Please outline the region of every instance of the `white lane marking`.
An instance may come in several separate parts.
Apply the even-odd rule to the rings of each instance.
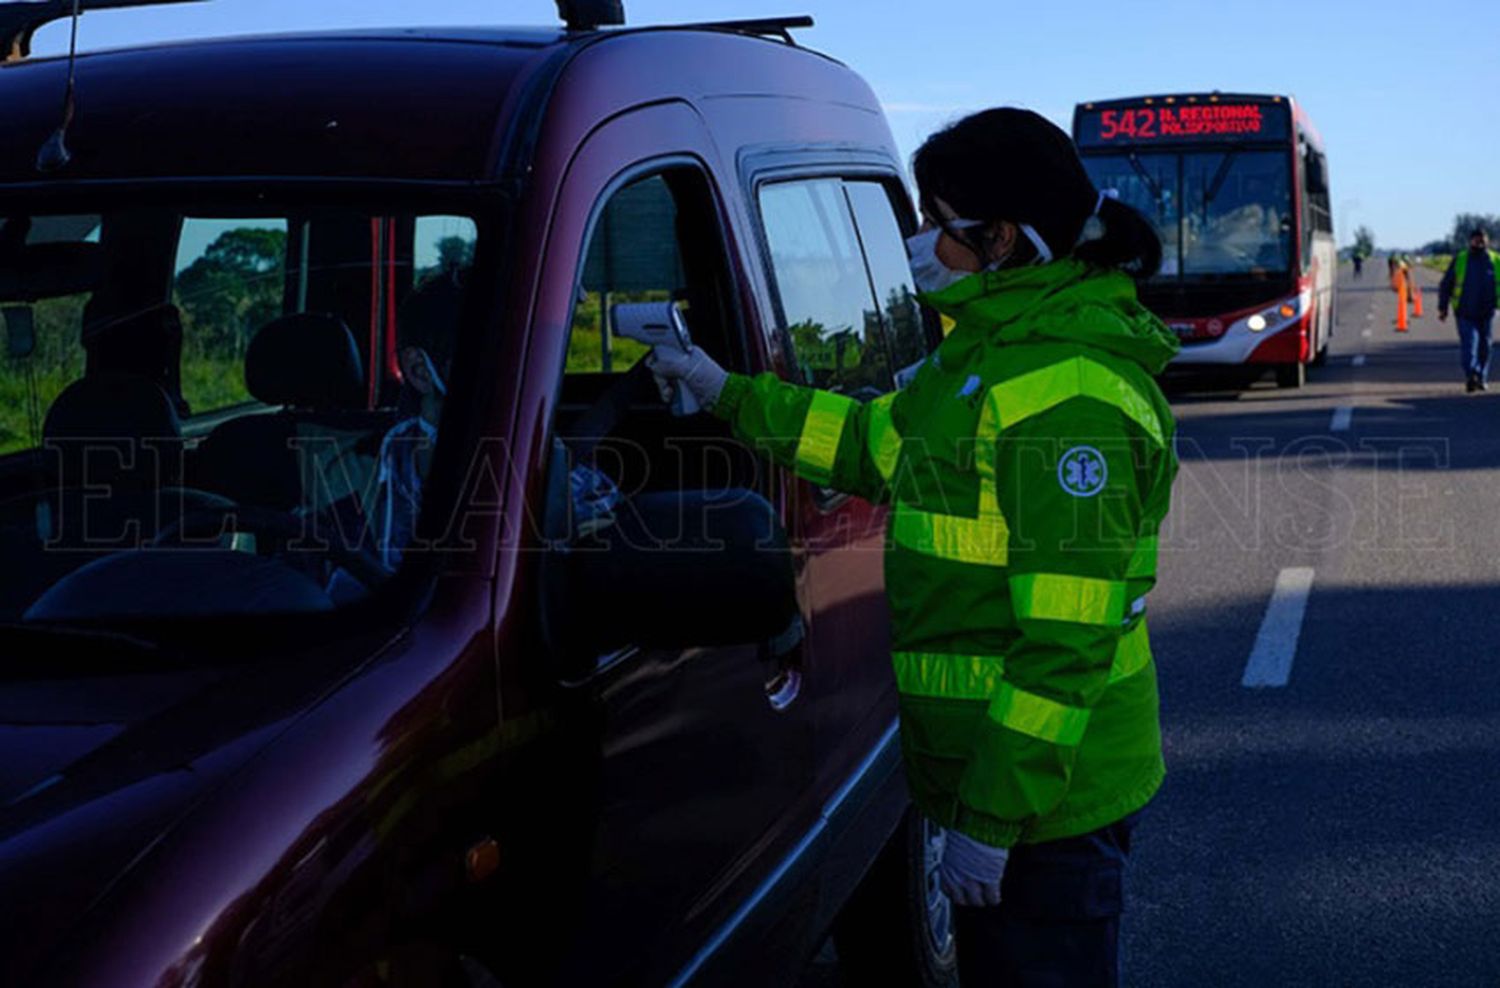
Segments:
[[[1331,419],[1330,426],[1330,431],[1345,431],[1349,429],[1351,424],[1353,410],[1352,406],[1340,406],[1335,408]]]
[[[1267,610],[1247,663],[1241,685],[1248,688],[1283,687],[1288,681],[1314,577],[1314,569],[1310,567],[1289,567],[1279,572]]]
[[[1361,367],[1365,365],[1366,361],[1366,354],[1359,354],[1354,356],[1351,362],[1351,366],[1356,367]]]
[[[1361,336],[1365,338],[1369,338],[1372,334],[1370,329],[1365,329],[1361,331]]]

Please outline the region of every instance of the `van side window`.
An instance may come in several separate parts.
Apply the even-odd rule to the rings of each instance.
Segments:
[[[614,337],[609,324],[610,306],[617,303],[682,300],[686,284],[678,234],[678,209],[665,175],[657,174],[633,183],[614,193],[599,215],[586,254],[578,304],[574,311],[566,365],[566,373],[624,373],[646,354],[647,348],[636,341]]]
[[[0,321],[7,334],[7,354],[0,362],[0,456],[41,447],[44,415],[61,391],[83,375],[86,354],[81,342],[83,315],[90,294],[73,294],[40,299],[30,304],[6,303],[5,308],[15,310]],[[29,334],[19,331],[29,320]]]
[[[19,252],[48,249],[77,251],[78,275],[65,277],[61,260],[44,292],[0,299],[0,329],[5,335],[4,353],[0,357],[0,456],[35,449],[42,445],[42,424],[48,409],[61,391],[84,374],[86,356],[81,337],[86,307],[92,296],[91,277],[82,273],[91,257],[85,252],[97,251],[102,219],[98,214],[85,214],[0,220],[0,242]]]
[[[604,429],[594,460],[625,491],[752,486],[756,464],[749,452],[728,441],[727,426],[710,416],[673,418],[645,376],[644,388],[621,377],[647,354],[647,346],[614,336],[609,320],[610,307],[618,303],[672,301],[682,313],[694,342],[730,370],[745,366],[724,237],[713,191],[706,175],[694,166],[672,165],[616,188],[597,206],[583,251],[559,402],[559,437],[578,438],[575,429]],[[614,403],[611,394],[624,399],[606,422],[585,414]]]
[[[243,368],[248,342],[258,328],[283,315],[288,226],[285,219],[214,219],[189,217],[183,221],[174,268],[173,299],[182,321],[181,392],[192,414],[201,414],[252,401],[245,385]]]
[[[767,184],[760,192],[759,203],[782,312],[803,383],[867,399],[893,389],[891,361],[880,314],[843,183],[835,178]]]
[[[916,298],[904,237],[887,187],[874,181],[849,181],[845,186],[868,265],[880,313],[891,349],[894,367],[899,371],[923,360],[930,349],[923,312]]]

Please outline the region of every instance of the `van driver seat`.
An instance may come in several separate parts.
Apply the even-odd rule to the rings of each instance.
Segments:
[[[240,502],[285,511],[318,511],[353,494],[364,500],[373,486],[379,443],[395,415],[365,410],[366,385],[362,360],[352,333],[340,319],[326,314],[302,313],[285,316],[261,327],[248,346],[244,371],[247,390],[257,400],[275,409],[236,417],[215,427],[198,447],[194,472],[197,486]]]

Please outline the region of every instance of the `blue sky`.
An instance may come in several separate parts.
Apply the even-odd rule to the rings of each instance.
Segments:
[[[1074,102],[1163,91],[1217,90],[1291,93],[1303,103],[1327,141],[1339,242],[1347,242],[1356,225],[1370,225],[1380,245],[1413,246],[1445,234],[1458,211],[1500,213],[1500,109],[1495,84],[1500,66],[1500,3],[1490,0],[1427,5],[1389,0],[1053,0],[925,0],[625,0],[631,22],[645,24],[811,12],[819,26],[801,35],[806,43],[845,61],[865,76],[885,105],[898,143],[908,155],[933,128],[968,111],[999,104],[1029,106],[1067,127]],[[86,15],[80,47],[100,48],[160,39],[285,30],[424,24],[555,24],[550,0],[212,0],[206,3]],[[37,36],[38,54],[66,50],[66,25],[52,25]]]

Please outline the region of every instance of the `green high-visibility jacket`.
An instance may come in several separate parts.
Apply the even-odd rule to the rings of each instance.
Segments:
[[[1455,255],[1451,269],[1454,275],[1450,292],[1446,294],[1440,293],[1439,308],[1445,310],[1450,303],[1456,308],[1463,296],[1468,272],[1469,250],[1461,250]],[[1491,265],[1491,272],[1495,282],[1497,298],[1500,298],[1500,252],[1491,250],[1487,252]],[[1444,278],[1445,286],[1448,280]]]
[[[1068,259],[1026,269],[976,274],[922,300],[955,320],[955,328],[904,389],[868,403],[783,382],[773,374],[731,375],[714,409],[744,439],[818,484],[892,505],[884,568],[893,624],[893,664],[900,695],[902,744],[911,793],[919,809],[934,821],[996,846],[1059,839],[1107,826],[1147,804],[1163,780],[1156,680],[1145,624],[1145,596],[1155,582],[1157,537],[1175,475],[1174,420],[1153,378],[1179,347],[1166,327],[1138,303],[1131,279]]]

